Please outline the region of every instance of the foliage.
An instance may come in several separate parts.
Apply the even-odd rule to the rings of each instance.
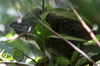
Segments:
[[[70,59],[69,59],[63,56],[58,56],[54,57],[49,54],[47,50],[46,45],[48,45],[49,38],[50,39],[59,39],[58,37],[53,34],[52,33],[51,31],[46,28],[45,28],[39,23],[36,25],[31,36],[31,37],[35,39],[29,40],[24,38],[26,37],[20,37],[14,40],[9,40],[4,42],[4,40],[9,39],[7,38],[12,37],[16,34],[13,29],[12,29],[8,26],[19,17],[22,17],[19,15],[24,15],[29,12],[25,9],[21,3],[21,1],[22,1],[25,5],[29,10],[33,10],[33,11],[37,8],[42,9],[44,6],[42,6],[42,1],[38,0],[24,0],[18,1],[20,0],[12,0],[8,1],[0,0],[0,10],[1,8],[0,15],[0,61],[9,61],[24,62],[28,64],[32,64],[37,66],[41,66],[41,64],[45,66],[45,65],[52,66],[65,66],[69,65],[74,66],[78,66],[90,64],[91,66],[91,63],[80,55],[77,51],[73,50],[72,57],[71,55]],[[85,2],[87,1],[83,0],[84,5],[83,3],[77,0],[75,3],[73,0],[73,3],[79,12],[82,17],[86,22],[89,26],[94,26],[94,24],[100,25],[99,21],[100,21],[98,18],[100,17],[99,15],[96,15],[99,13],[99,9],[95,8],[97,9],[93,8],[97,6],[99,1],[95,1],[95,3],[93,4],[94,1],[92,0],[89,2]],[[100,59],[97,59],[97,57],[100,58],[100,53],[99,51],[100,49],[96,44],[93,39],[88,40],[64,34],[59,34],[61,35],[66,39],[67,39],[74,42],[76,41],[77,43],[77,47],[81,48],[83,50],[96,62]],[[66,8],[65,9],[65,5],[61,6],[60,2],[65,4],[63,0],[62,1],[56,0],[55,3],[58,8],[51,7],[51,6],[48,0],[46,4],[45,3],[45,12],[40,15],[39,16],[42,22],[43,21],[47,26],[52,27],[45,19],[50,12],[55,13],[58,15],[63,16],[67,18],[70,18],[74,20],[78,20],[74,13],[70,10],[68,5],[67,5],[68,7]],[[94,31],[98,40],[100,40],[100,36],[99,29],[95,31]],[[5,28],[2,32],[2,28],[5,27]],[[82,45],[82,48],[80,43],[81,41],[83,46]],[[55,53],[56,53],[55,49],[54,52]],[[67,50],[63,50],[61,51],[65,51]],[[36,12],[35,15],[37,16]],[[29,21],[28,18],[27,20]],[[70,51],[69,54],[71,53]],[[60,46],[59,48],[61,48]],[[49,50],[51,50],[50,48]],[[92,6],[94,7],[91,7]]]

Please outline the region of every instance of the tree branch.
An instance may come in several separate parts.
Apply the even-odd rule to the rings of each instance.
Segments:
[[[92,37],[99,47],[100,47],[100,43],[93,32],[92,31],[87,25],[85,22],[77,12],[71,3],[70,0],[69,1],[69,3],[70,7],[76,15],[77,17],[80,21],[80,22],[85,29],[90,35]]]

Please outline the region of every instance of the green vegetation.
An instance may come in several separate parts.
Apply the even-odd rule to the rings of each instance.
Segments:
[[[53,4],[52,5],[51,1],[37,0],[5,0],[0,0],[0,45],[0,64],[4,63],[9,65],[6,66],[29,66],[33,65],[38,66],[84,66],[93,65],[93,63],[92,63],[84,57],[83,56],[79,51],[74,50],[72,46],[69,45],[69,43],[71,42],[67,43],[63,40],[68,40],[72,42],[73,44],[85,52],[94,62],[99,62],[95,64],[100,64],[100,48],[93,39],[94,38],[91,38],[89,33],[85,30],[79,21],[77,17],[71,9],[69,4],[67,3],[68,1],[65,2],[65,0],[53,0],[56,2]],[[100,27],[100,21],[99,17],[100,10],[98,7],[100,3],[100,1],[98,0],[88,0],[90,1],[83,0],[81,1],[77,0],[75,1],[73,0],[71,1],[73,5],[78,12],[86,23],[91,29],[94,33],[98,40],[100,40],[100,30],[99,25]],[[44,26],[39,22],[43,22],[47,26],[51,28],[62,36],[65,39],[63,39],[60,37],[55,33],[51,30]],[[6,61],[11,61],[9,62]]]

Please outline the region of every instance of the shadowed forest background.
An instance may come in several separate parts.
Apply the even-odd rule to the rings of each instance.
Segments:
[[[100,7],[100,1],[98,0],[0,0],[0,66],[2,66],[2,64],[5,64],[7,66],[87,66],[100,65],[100,46],[92,39],[94,38],[90,36],[91,32],[89,33],[83,26],[83,25],[77,16],[74,12],[69,3],[71,3],[74,8],[78,13],[91,30],[95,35],[99,42],[100,40],[100,10],[99,5]],[[70,43],[74,44],[77,48],[80,48],[78,50],[73,47]],[[78,52],[82,49],[83,53]],[[85,52],[87,56],[89,57],[83,55]],[[88,58],[89,58],[91,59],[89,60]]]

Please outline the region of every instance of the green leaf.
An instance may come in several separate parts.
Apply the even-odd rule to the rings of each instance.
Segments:
[[[12,47],[12,48],[16,48],[20,50],[25,53],[29,52],[28,51],[28,49],[25,44],[23,44],[22,40],[18,39],[16,39],[16,40],[9,43],[8,45]]]
[[[97,43],[92,39],[93,40],[90,40],[84,43],[86,45],[92,45]],[[100,35],[96,35],[97,38],[100,42]]]
[[[45,8],[49,11],[53,10],[53,9],[50,5],[49,3],[45,3]]]
[[[41,36],[35,35],[35,42],[36,40],[38,47],[39,45],[40,50],[43,51],[44,50],[43,47],[43,42],[41,38],[39,37]]]
[[[34,34],[40,36],[41,38],[43,33],[45,36],[46,37],[52,34],[50,30],[49,32],[49,30],[45,28],[43,32],[43,26],[42,25],[38,23],[36,26],[34,33]],[[46,25],[51,26],[47,23],[49,22],[45,22]]]
[[[10,54],[13,54],[13,51],[11,46],[7,43],[0,42],[0,49],[6,49],[4,50]]]
[[[57,65],[62,66],[67,66],[69,64],[69,60],[63,57],[57,57],[57,62],[56,60],[57,64]]]
[[[49,12],[46,12],[44,13],[40,16],[42,21],[45,21],[45,19],[47,16]]]
[[[7,36],[4,36],[8,38],[13,36],[12,32],[11,32],[5,35]]]
[[[21,51],[16,50],[13,56],[16,61],[20,61],[23,60],[24,55],[20,52]]]
[[[3,49],[0,53],[0,57],[1,55],[0,59],[3,59],[1,60],[0,61],[4,61],[9,60],[9,61],[13,60],[13,56],[7,52],[6,53]]]
[[[69,60],[67,58],[61,57],[56,57],[58,58],[53,58],[53,60],[47,65],[50,66],[68,66],[69,64]]]
[[[76,66],[80,66],[86,62],[87,62],[87,60],[83,58],[79,59],[79,61],[74,65]]]
[[[44,58],[40,57],[42,56],[38,57],[34,60],[37,62],[38,62]]]
[[[77,61],[77,59],[79,55],[80,54],[76,51],[74,51],[70,60],[71,63],[75,61],[76,59]],[[79,43],[77,47],[78,47],[79,49],[80,45]]]
[[[35,38],[36,41],[41,50],[42,51],[46,50],[43,48],[45,41],[44,42],[43,38],[46,39],[46,37],[51,35],[52,34],[50,30],[49,32],[49,30],[45,28],[43,30],[43,26],[42,25],[38,23],[36,26],[36,28],[34,32]],[[45,23],[48,25],[49,25],[46,21]]]
[[[68,40],[81,41],[86,41],[86,40],[74,37],[63,34],[59,34],[62,36],[66,39]],[[58,38],[58,39],[60,38],[55,35],[51,35],[46,38]]]

